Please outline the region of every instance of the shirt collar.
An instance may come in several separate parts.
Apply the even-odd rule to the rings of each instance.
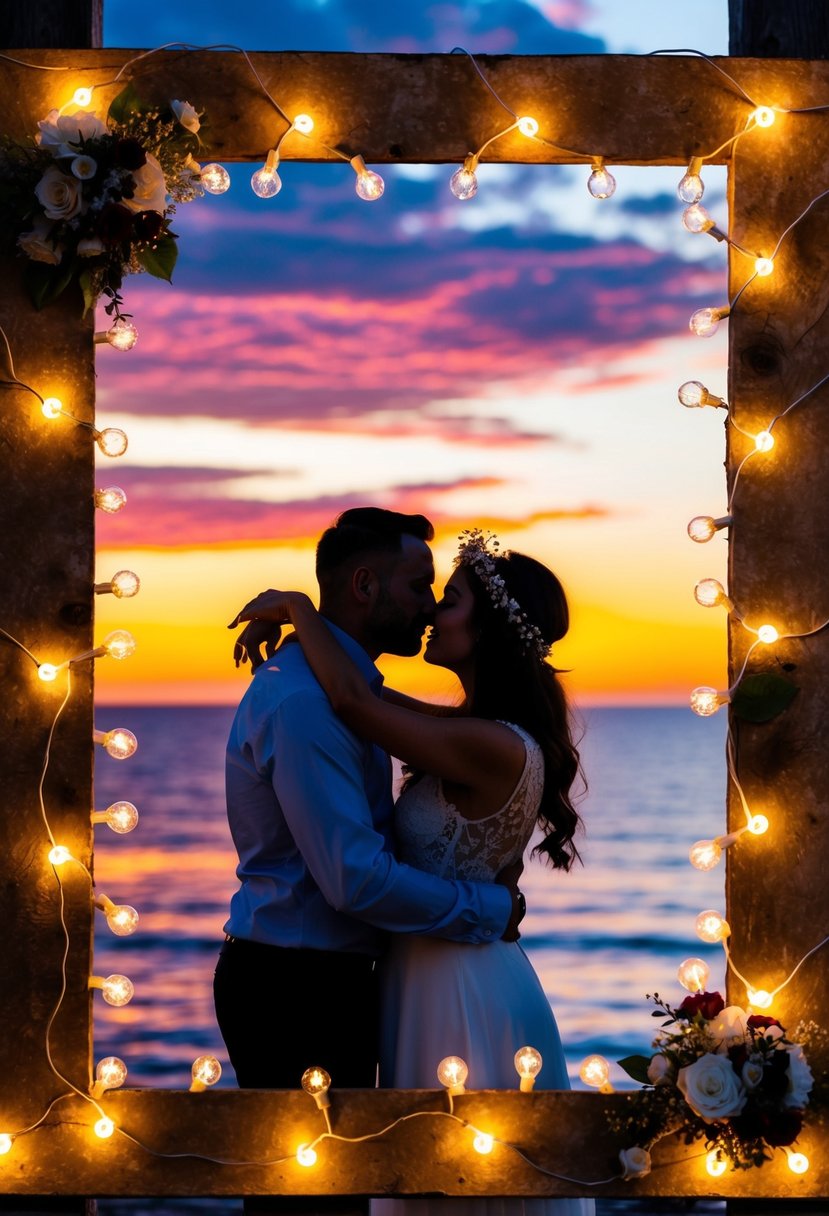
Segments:
[[[383,685],[384,677],[364,649],[354,638],[332,622],[327,617],[322,618],[339,644],[357,666],[373,691],[379,692]]]

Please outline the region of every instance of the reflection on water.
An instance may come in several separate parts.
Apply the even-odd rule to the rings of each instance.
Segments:
[[[706,956],[712,967],[712,985],[723,982],[721,949],[704,945],[694,935],[694,918],[703,907],[723,907],[723,872],[698,873],[686,858],[690,844],[723,831],[725,719],[701,720],[684,709],[609,709],[587,711],[582,753],[589,791],[581,807],[587,827],[582,849],[585,865],[564,876],[530,863],[522,881],[529,907],[522,940],[539,973],[557,1016],[572,1074],[587,1053],[598,1052],[612,1060],[647,1048],[652,1030],[647,992],[679,998],[676,968],[688,955]],[[95,973],[126,973],[137,987],[133,1002],[119,1010],[95,1000],[95,1057],[118,1054],[129,1067],[128,1084],[187,1088],[193,1059],[207,1051],[220,1057],[225,1071],[220,1085],[235,1084],[212,1013],[212,973],[231,894],[235,889],[235,857],[226,823],[223,790],[223,751],[232,712],[229,708],[108,709],[108,718],[135,731],[140,743],[136,756],[121,764],[104,755],[96,758],[96,805],[100,810],[118,798],[136,803],[142,819],[134,833],[118,837],[103,826],[96,828],[95,885],[115,901],[135,905],[142,918],[133,938],[113,938],[99,917],[95,949]],[[101,1216],[173,1212],[237,1213],[241,1206],[232,1200],[107,1201],[100,1203]],[[620,1201],[600,1203],[598,1213],[687,1211],[688,1207],[659,1200],[648,1206]],[[695,1213],[722,1211],[721,1205],[697,1204]],[[616,1070],[613,1083],[624,1084],[621,1072]]]

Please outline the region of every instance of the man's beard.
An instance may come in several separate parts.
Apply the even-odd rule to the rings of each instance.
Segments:
[[[382,588],[370,620],[371,637],[379,652],[404,656],[412,656],[418,654],[421,648],[423,634],[429,622],[428,618],[420,614],[413,619],[403,612],[389,595],[386,589]]]

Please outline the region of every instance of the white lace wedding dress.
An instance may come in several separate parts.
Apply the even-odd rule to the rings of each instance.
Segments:
[[[555,1018],[536,974],[519,943],[464,944],[433,938],[397,935],[383,964],[383,987],[380,1085],[398,1088],[437,1088],[436,1067],[443,1057],[457,1054],[469,1065],[467,1089],[516,1088],[518,1083],[513,1057],[520,1046],[533,1046],[542,1054],[543,1066],[535,1088],[570,1089]],[[405,790],[396,805],[398,856],[420,870],[462,880],[492,881],[500,870],[522,856],[534,828],[544,780],[544,759],[539,745],[523,729],[511,726],[523,739],[526,750],[525,768],[511,797],[500,810],[482,820],[465,820],[444,797],[440,779],[426,775]],[[372,1200],[371,1216],[573,1216],[593,1216],[593,1200],[492,1198]]]

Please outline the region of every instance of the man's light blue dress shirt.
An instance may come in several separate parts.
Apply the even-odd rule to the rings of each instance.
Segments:
[[[299,644],[290,641],[256,671],[236,713],[226,753],[226,785],[229,826],[240,859],[236,874],[242,884],[232,899],[225,931],[234,937],[281,946],[380,954],[383,931],[426,934],[471,943],[490,942],[501,937],[511,913],[512,897],[503,885],[448,881],[397,862],[393,854],[390,759],[382,749],[360,739],[335,717],[328,699],[312,673]],[[362,648],[340,629],[330,626],[341,645],[359,666],[370,686],[379,694],[383,678]]]

